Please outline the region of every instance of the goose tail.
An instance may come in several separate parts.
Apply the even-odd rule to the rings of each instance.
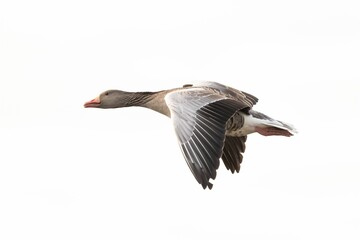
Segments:
[[[285,136],[289,137],[292,136],[298,132],[294,126],[292,124],[286,123],[282,121],[276,120],[269,117],[262,113],[251,110],[250,114],[255,118],[256,118],[261,121],[261,124],[255,126],[255,131],[264,136],[272,136],[276,135],[281,136]]]

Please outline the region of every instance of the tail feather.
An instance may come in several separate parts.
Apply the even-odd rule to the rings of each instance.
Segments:
[[[299,133],[298,132],[294,126],[290,124],[282,122],[283,121],[273,120],[268,120],[270,121],[266,121],[264,124],[270,127],[272,127],[288,131],[292,135],[297,134],[295,133]]]
[[[293,135],[290,131],[276,127],[269,126],[263,127],[257,127],[259,126],[255,127],[255,131],[264,136],[284,136],[289,137]]]
[[[264,136],[276,135],[287,136],[291,136],[297,133],[298,133],[295,127],[291,124],[280,121],[273,119],[262,113],[251,110],[251,115],[261,121],[261,125],[257,126],[254,130]]]

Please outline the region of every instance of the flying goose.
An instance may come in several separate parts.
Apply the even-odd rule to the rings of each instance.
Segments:
[[[137,106],[151,109],[171,118],[174,126],[180,148],[188,166],[197,181],[204,189],[213,187],[209,179],[215,179],[217,170],[220,163],[219,159],[222,159],[227,169],[233,173],[239,171],[245,149],[245,143],[248,134],[256,132],[264,136],[278,135],[289,137],[296,133],[296,129],[289,124],[270,118],[266,115],[251,109],[259,101],[255,96],[215,82],[203,82],[195,84],[187,84],[182,87],[155,92],[128,92],[117,90],[107,90],[92,100],[85,103],[84,108],[117,108]]]

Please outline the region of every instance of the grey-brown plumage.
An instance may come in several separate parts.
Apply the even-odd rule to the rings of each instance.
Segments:
[[[103,93],[98,97],[86,103],[84,107],[109,108],[117,108],[135,106],[139,106],[148,108],[170,117],[173,123],[180,147],[186,162],[198,183],[205,189],[207,187],[211,189],[212,185],[209,180],[215,178],[220,163],[219,159],[222,159],[227,169],[233,173],[239,171],[245,149],[245,142],[248,134],[257,132],[265,136],[275,135],[290,136],[297,131],[291,125],[275,120],[251,109],[257,103],[258,99],[252,95],[223,85],[215,82],[203,82],[196,84],[186,84],[182,88],[178,88],[156,92],[126,92],[118,90],[109,90]]]

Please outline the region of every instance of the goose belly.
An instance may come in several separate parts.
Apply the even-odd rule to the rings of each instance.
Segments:
[[[249,115],[239,111],[239,112],[235,113],[232,118],[229,119],[226,126],[226,135],[239,137],[241,136],[245,136],[247,135],[255,132],[255,127],[260,125],[264,125],[261,119],[255,118],[251,115]]]

